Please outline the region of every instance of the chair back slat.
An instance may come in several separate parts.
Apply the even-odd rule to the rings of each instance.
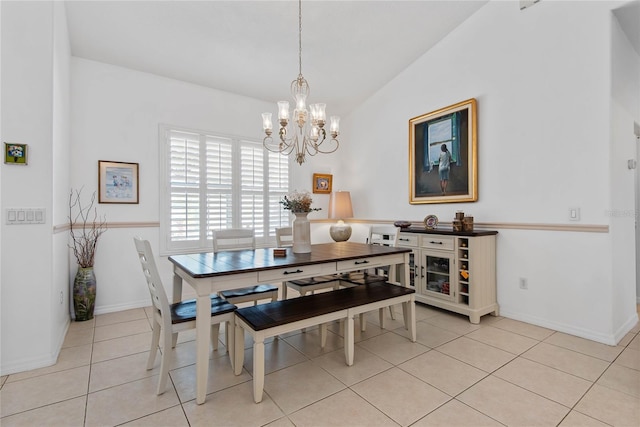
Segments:
[[[375,244],[387,246],[396,247],[398,242],[400,228],[392,226],[371,226],[370,228],[368,240],[369,244]]]
[[[292,227],[284,227],[280,228],[275,229],[277,247],[286,247],[293,246],[293,238]]]
[[[252,229],[227,229],[223,230],[213,230],[213,242],[214,252],[226,250],[255,249],[256,246],[255,241],[255,231]]]
[[[140,237],[134,237],[134,241],[138,255],[150,294],[152,303],[155,309],[161,313],[162,317],[169,316],[170,320],[169,305],[167,296],[158,272],[152,250],[149,241],[141,239]]]

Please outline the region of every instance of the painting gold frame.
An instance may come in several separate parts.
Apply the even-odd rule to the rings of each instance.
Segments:
[[[409,119],[409,191],[411,204],[470,202],[477,201],[478,196],[477,141],[477,100],[473,98]],[[446,164],[447,158],[450,164],[449,168],[440,168],[440,162]]]
[[[317,174],[313,173],[313,181],[312,188],[313,193],[324,194],[330,194],[332,190],[332,174]]]
[[[139,164],[136,163],[108,161],[98,160],[98,173],[99,203],[132,204],[139,204]]]

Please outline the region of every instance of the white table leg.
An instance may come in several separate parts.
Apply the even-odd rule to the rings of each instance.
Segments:
[[[264,338],[261,336],[254,336],[253,353],[253,384],[254,402],[258,403],[262,402],[264,385],[265,366],[264,353]]]
[[[209,330],[211,327],[211,305],[209,295],[197,296],[196,309],[196,350],[197,354],[196,363],[196,370],[197,374],[196,381],[196,403],[200,404],[204,403],[206,396],[208,373],[208,365],[210,341],[210,335]]]
[[[176,272],[176,268],[174,265],[173,288],[173,303],[181,302],[182,298],[182,279]],[[178,337],[178,333],[174,333],[172,336],[172,348],[176,347]]]
[[[354,316],[350,315],[345,323],[344,340],[345,354],[346,362],[348,366],[352,366],[354,361]]]

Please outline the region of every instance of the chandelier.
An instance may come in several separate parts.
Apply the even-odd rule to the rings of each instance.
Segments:
[[[335,152],[340,144],[337,138],[339,134],[339,116],[330,116],[330,134],[331,138],[325,146],[322,145],[328,137],[325,128],[326,116],[324,103],[310,104],[307,111],[306,101],[310,91],[308,83],[302,74],[302,50],[301,33],[302,29],[301,0],[299,0],[299,75],[291,84],[291,94],[295,102],[295,108],[293,112],[292,135],[289,136],[288,126],[290,117],[288,101],[278,101],[279,140],[275,141],[271,136],[273,128],[271,113],[262,113],[263,127],[266,136],[263,140],[263,145],[267,150],[285,155],[295,152],[296,161],[301,165],[305,160],[306,154],[313,156],[319,153],[326,154]]]

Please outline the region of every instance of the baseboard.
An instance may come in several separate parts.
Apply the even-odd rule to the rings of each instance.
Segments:
[[[614,335],[616,343],[619,343],[626,335],[631,329],[633,329],[638,322],[639,318],[637,312],[636,312],[616,331]]]
[[[48,355],[29,359],[22,359],[16,362],[3,364],[0,368],[0,375],[3,376],[22,372],[46,367],[54,365],[57,361],[59,351]]]
[[[151,305],[150,299],[145,299],[143,300],[121,304],[110,305],[96,306],[94,310],[94,314],[97,315],[115,312],[131,309],[140,308],[146,307]]]
[[[56,350],[49,355],[42,357],[38,357],[27,360],[20,360],[20,362],[14,363],[3,364],[0,367],[0,376],[8,375],[51,366],[57,363],[59,354],[61,350],[70,325],[70,320],[68,319],[62,331],[54,341],[54,347]]]
[[[638,320],[637,312],[617,330],[615,334],[606,334],[582,328],[578,328],[574,326],[552,321],[534,316],[524,315],[522,313],[510,311],[501,305],[500,315],[514,320],[518,320],[538,326],[576,336],[611,346],[615,346],[635,325]]]

